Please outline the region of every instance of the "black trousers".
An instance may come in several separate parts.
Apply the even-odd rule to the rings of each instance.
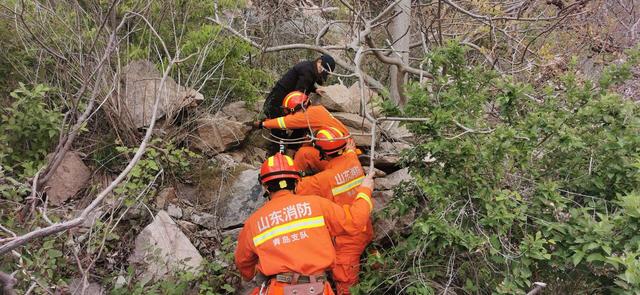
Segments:
[[[290,92],[277,84],[268,95],[263,106],[263,111],[266,117],[270,119],[277,118],[285,115],[283,111],[282,104],[284,97]],[[287,139],[301,139],[308,133],[308,129],[293,129],[292,133],[288,136],[287,130],[271,129],[272,136]],[[273,143],[269,146],[268,152],[268,156],[276,154],[279,150],[279,144]],[[300,146],[300,144],[287,145],[287,148],[297,150]]]

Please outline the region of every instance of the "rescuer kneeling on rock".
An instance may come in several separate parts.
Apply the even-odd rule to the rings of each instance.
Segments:
[[[301,92],[295,91],[287,95],[283,102],[284,116],[259,122],[253,123],[254,127],[260,128],[290,130],[303,130],[297,133],[302,137],[310,131],[315,132],[322,128],[329,128],[337,130],[345,137],[349,137],[349,132],[346,126],[332,115],[323,105],[311,105],[308,96]],[[309,144],[305,144],[296,151],[294,158],[297,167],[309,175],[322,171],[326,167],[327,161],[321,159],[319,151]]]
[[[235,263],[244,279],[250,280],[259,272],[269,278],[260,288],[256,288],[251,294],[334,294],[326,278],[326,271],[330,269],[335,262],[336,256],[332,238],[338,235],[357,234],[366,225],[373,207],[371,196],[373,185],[373,175],[367,176],[358,190],[358,195],[350,206],[341,207],[322,197],[311,195],[300,195],[292,193],[300,176],[292,159],[284,154],[278,153],[266,160],[262,165],[259,178],[268,193],[269,200],[246,220],[238,238],[238,244],[235,254]]]

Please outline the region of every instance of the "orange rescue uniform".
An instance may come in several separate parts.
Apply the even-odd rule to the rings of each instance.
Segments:
[[[371,198],[371,190],[367,188],[359,188],[358,196],[351,206],[341,207],[324,198],[313,195],[295,195],[285,189],[272,194],[271,199],[247,219],[238,237],[238,244],[235,254],[235,263],[244,279],[249,280],[253,278],[258,271],[267,276],[290,272],[306,275],[316,275],[330,269],[335,262],[336,256],[331,237],[339,235],[357,234],[367,222],[373,206]],[[281,284],[272,280],[269,294],[278,294],[282,288]],[[325,294],[333,294],[329,285],[325,282]]]
[[[349,136],[349,132],[345,125],[337,119],[322,105],[312,105],[307,108],[285,116],[263,121],[262,126],[269,129],[305,129],[310,128],[314,131],[323,128],[336,128],[346,136]],[[321,160],[319,151],[311,146],[308,145],[300,147],[294,156],[294,161],[297,167],[303,171],[307,170],[322,171],[326,167],[327,161]]]
[[[357,189],[365,177],[363,169],[355,152],[348,149],[343,154],[328,161],[326,168],[321,172],[309,177],[304,177],[297,183],[296,194],[317,194],[330,200],[342,206],[349,206],[358,196]],[[332,271],[337,284],[338,294],[349,294],[349,288],[358,282],[358,275],[360,267],[360,256],[373,237],[373,228],[370,218],[356,235],[350,236],[343,235],[335,238],[335,246],[337,259]]]

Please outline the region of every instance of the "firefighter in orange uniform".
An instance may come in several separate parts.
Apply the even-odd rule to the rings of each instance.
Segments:
[[[315,146],[328,161],[325,170],[312,176],[302,178],[295,191],[300,194],[316,194],[328,199],[341,206],[348,206],[358,197],[358,188],[365,178],[363,169],[358,159],[352,139],[338,139],[345,137],[338,129],[329,128],[318,130],[315,134]],[[357,235],[348,236],[344,235],[336,237],[335,246],[337,258],[336,264],[332,269],[333,277],[336,282],[338,294],[350,294],[349,288],[358,282],[358,278],[360,257],[365,248],[371,241],[373,237],[373,230],[370,218],[361,229]]]
[[[250,280],[259,272],[270,279],[251,294],[334,294],[325,276],[325,271],[329,270],[335,262],[336,255],[332,241],[332,236],[356,234],[367,224],[373,205],[370,195],[374,185],[371,175],[358,189],[358,195],[350,206],[341,207],[326,199],[318,196],[294,194],[293,191],[300,177],[298,170],[291,157],[278,153],[265,161],[262,165],[259,178],[269,195],[269,200],[246,220],[238,238],[238,244],[235,254],[235,263],[244,279]]]
[[[295,91],[288,94],[283,100],[284,116],[255,123],[256,127],[271,129],[309,129],[314,132],[322,127],[336,128],[348,138],[349,132],[342,122],[332,116],[330,112],[322,105],[309,105],[310,101],[307,95],[299,91]],[[320,152],[308,144],[299,148],[294,157],[297,167],[303,171],[311,171],[315,173],[323,170],[327,162],[320,159]]]

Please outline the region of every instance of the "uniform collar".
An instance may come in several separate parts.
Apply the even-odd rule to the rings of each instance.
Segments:
[[[272,200],[280,197],[283,196],[287,195],[292,194],[292,192],[288,190],[280,190],[276,192],[271,194],[270,196]]]

